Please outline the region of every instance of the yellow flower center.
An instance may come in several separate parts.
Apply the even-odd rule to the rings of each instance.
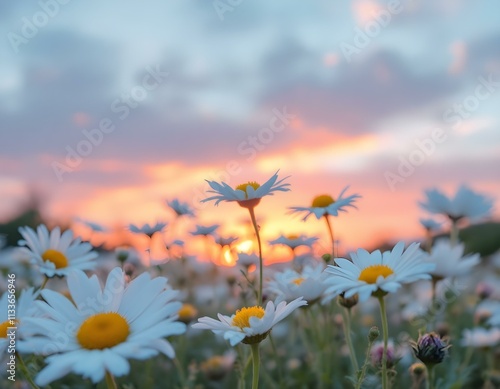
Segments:
[[[245,307],[237,311],[232,321],[232,325],[241,328],[250,327],[250,322],[249,324],[250,317],[254,317],[261,318],[264,316],[265,312],[263,308],[259,306],[255,306],[251,307]]]
[[[297,278],[292,281],[295,285],[301,285],[303,283],[304,279],[305,278],[299,277],[301,278]]]
[[[323,208],[328,206],[335,202],[335,200],[329,195],[320,195],[316,197],[315,197],[312,202],[312,207],[319,208]]]
[[[247,199],[248,197],[247,190],[247,186],[251,186],[254,190],[257,190],[260,186],[261,185],[254,181],[251,181],[246,183],[238,185],[235,189],[238,190],[244,191]]]
[[[187,303],[182,305],[182,306],[178,312],[179,320],[182,322],[188,322],[194,319],[197,314],[197,309],[192,305]]]
[[[81,346],[86,349],[101,349],[110,348],[124,342],[130,334],[130,329],[128,323],[120,314],[113,312],[109,312],[105,313],[99,313],[91,316],[84,321],[77,332],[77,339]]]
[[[13,325],[10,324],[10,320],[3,321],[5,322],[0,323],[0,338],[6,338],[7,336],[7,331],[8,327],[15,327],[15,324]]]
[[[299,237],[300,236],[295,234],[291,234],[287,236],[287,239],[292,240],[297,240]]]
[[[378,265],[373,265],[366,268],[361,272],[358,279],[367,283],[372,284],[376,283],[379,276],[381,276],[385,278],[393,274],[393,270],[387,266],[380,264],[376,264]]]
[[[51,262],[55,265],[56,269],[64,268],[68,266],[68,261],[65,255],[59,251],[51,249],[47,249],[42,255],[42,260]]]

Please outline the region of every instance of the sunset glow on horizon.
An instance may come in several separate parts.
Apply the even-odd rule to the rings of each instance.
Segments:
[[[219,233],[254,239],[245,210],[234,204],[201,204],[209,188],[205,180],[224,181],[233,187],[245,181],[263,182],[278,170],[280,177],[290,176],[291,191],[264,198],[256,211],[264,242],[285,234],[317,235],[316,253],[328,252],[329,242],[322,219],[305,222],[288,212],[288,206],[308,206],[317,194],[337,196],[344,187],[362,196],[355,208],[333,220],[340,253],[397,239],[414,240],[424,237],[418,219],[427,215],[417,207],[425,189],[437,187],[452,194],[462,182],[493,197],[500,192],[500,179],[496,168],[500,163],[499,101],[500,57],[497,47],[498,26],[491,13],[463,2],[440,4],[402,4],[394,9],[377,0],[358,0],[348,4],[321,3],[288,7],[287,17],[275,19],[280,4],[244,4],[221,21],[211,5],[156,3],[155,8],[123,3],[123,11],[143,15],[132,22],[140,28],[128,31],[93,16],[110,11],[109,5],[68,5],[27,44],[18,46],[14,57],[12,45],[0,47],[6,61],[0,84],[2,142],[0,146],[0,221],[7,221],[36,199],[45,218],[53,224],[76,225],[77,217],[101,224],[112,230],[102,241],[108,246],[134,242],[143,250],[144,245],[125,230],[129,223],[172,222],[174,216],[164,202],[175,197],[190,204],[198,218],[181,220],[176,227],[175,235],[186,242],[185,253],[204,256],[203,243],[189,235],[195,224],[221,224]],[[35,12],[31,5],[19,4],[6,7],[3,30],[18,31],[20,17]],[[267,247],[272,262],[290,259],[289,251]],[[411,26],[424,20],[430,35],[417,33]],[[226,250],[217,261],[230,265],[235,259]],[[178,22],[180,15],[190,16],[192,28]],[[451,31],[436,41],[436,31]],[[252,12],[261,13],[267,17],[257,20]],[[92,30],[86,21],[90,16],[94,19]],[[165,240],[174,238],[166,231]],[[493,219],[500,217],[495,209]]]

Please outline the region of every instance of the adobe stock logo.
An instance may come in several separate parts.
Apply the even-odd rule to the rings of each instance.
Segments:
[[[17,54],[21,45],[27,45],[31,39],[33,39],[39,32],[43,28],[48,24],[50,20],[54,18],[59,14],[62,5],[68,4],[71,0],[45,0],[37,2],[41,10],[34,13],[30,18],[24,16],[21,20],[22,24],[20,31],[20,34],[10,31],[7,35],[10,44],[14,52]]]
[[[352,44],[345,42],[341,42],[340,47],[345,58],[349,64],[351,61],[351,57],[355,54],[359,54],[362,50],[370,45],[375,38],[391,23],[393,16],[402,12],[403,8],[399,0],[392,0],[387,4],[387,8],[377,12],[373,19],[367,22],[362,28],[356,27],[354,30],[354,36]]]
[[[399,156],[399,165],[397,169],[397,174],[390,171],[385,171],[384,176],[388,185],[393,193],[396,189],[396,184],[405,182],[405,180],[413,174],[416,167],[420,166],[425,162],[427,157],[431,156],[435,152],[437,145],[446,141],[447,137],[446,133],[441,128],[435,128],[432,132],[430,137],[420,140],[416,139],[414,142],[416,146],[409,154],[408,157]]]

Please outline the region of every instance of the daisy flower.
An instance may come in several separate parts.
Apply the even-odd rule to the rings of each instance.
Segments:
[[[107,228],[97,223],[82,219],[83,218],[76,218],[75,220],[79,223],[84,225],[90,229],[94,232],[107,232],[108,230]]]
[[[217,205],[222,201],[236,201],[241,207],[253,207],[257,205],[262,197],[269,195],[273,195],[275,191],[289,191],[290,184],[283,182],[290,177],[286,177],[278,181],[278,171],[267,181],[261,185],[255,181],[251,181],[237,186],[234,189],[224,182],[220,183],[206,180],[209,185],[212,189],[207,192],[216,194],[201,201],[206,202],[216,200],[215,205]]]
[[[36,383],[42,387],[72,372],[81,375],[95,383],[102,381],[105,375],[120,376],[128,374],[130,369],[128,359],[147,359],[162,353],[171,358],[175,356],[174,350],[165,337],[185,333],[186,325],[175,321],[182,303],[173,301],[178,292],[167,288],[167,279],[163,277],[151,279],[149,273],[143,273],[128,284],[121,269],[116,267],[109,274],[105,285],[102,289],[96,275],[89,278],[81,271],[74,271],[67,278],[71,300],[59,293],[46,289],[41,292],[44,301],[36,301],[37,306],[42,313],[41,317],[27,318],[24,323],[32,336],[18,344],[20,352],[49,355],[45,360],[48,365],[36,376]]]
[[[167,206],[171,208],[175,213],[178,217],[186,215],[187,216],[194,217],[195,215],[193,210],[189,205],[188,203],[182,202],[177,199],[172,199],[174,200],[166,200],[166,202]]]
[[[371,253],[359,248],[356,253],[351,253],[352,261],[342,258],[335,258],[336,266],[328,265],[325,271],[331,274],[329,281],[332,285],[326,292],[340,293],[345,292],[345,297],[350,297],[358,293],[360,302],[366,300],[373,294],[384,295],[390,292],[396,292],[402,284],[409,283],[422,279],[431,279],[430,273],[437,265],[424,262],[422,253],[419,249],[419,244],[413,243],[404,252],[404,242],[399,242],[392,250],[382,253],[378,250]]]
[[[219,236],[215,237],[215,242],[222,247],[227,246],[231,246],[232,244],[233,243],[239,239],[238,237],[229,236],[227,237],[226,237]]]
[[[464,245],[462,244],[452,245],[450,241],[446,239],[441,239],[436,242],[429,254],[425,254],[425,262],[435,264],[436,266],[434,270],[430,272],[435,280],[439,280],[450,277],[455,277],[470,274],[471,269],[480,263],[480,254],[472,254],[464,256]]]
[[[434,219],[428,218],[420,218],[419,221],[422,226],[425,230],[431,232],[429,231],[437,230],[441,227],[443,223],[435,221]]]
[[[151,238],[155,233],[163,231],[163,230],[167,225],[167,223],[158,222],[154,225],[151,225],[147,223],[141,226],[137,226],[133,224],[129,224],[129,230],[134,233],[139,234],[144,234]]]
[[[259,264],[259,258],[257,254],[251,253],[250,254],[241,252],[242,253],[237,253],[237,264],[247,269],[247,271],[249,267],[253,265],[258,266]]]
[[[476,220],[488,216],[491,212],[493,205],[493,200],[486,196],[475,192],[463,184],[458,190],[454,197],[448,197],[437,189],[430,189],[425,191],[426,199],[422,202],[418,202],[422,209],[434,214],[442,214],[448,216],[451,220],[456,221],[464,218],[468,218],[472,220]]]
[[[196,236],[204,236],[213,235],[213,233],[220,227],[217,223],[216,225],[208,226],[195,225],[195,231],[191,232],[191,235]]]
[[[327,281],[328,275],[324,271],[324,266],[320,263],[313,265],[306,265],[300,273],[290,269],[275,274],[274,279],[269,282],[267,290],[277,295],[277,301],[290,301],[301,297],[309,303],[307,304],[312,304],[320,299],[325,297],[325,292],[329,285]],[[330,297],[328,301],[332,299]]]
[[[259,204],[262,197],[269,195],[274,195],[274,191],[289,191],[290,183],[284,183],[288,176],[278,181],[278,170],[271,178],[262,185],[253,181],[238,185],[234,190],[224,182],[220,184],[214,181],[207,181],[210,186],[213,190],[209,190],[208,192],[217,194],[201,201],[204,202],[215,200],[215,205],[217,205],[222,201],[235,201],[242,207],[248,209],[253,227],[256,235],[259,251],[259,286],[257,298],[259,304],[262,304],[263,276],[263,259],[262,246],[259,229],[255,213],[255,207]]]
[[[9,340],[7,336],[9,328],[15,327],[16,339],[18,340],[23,333],[25,328],[24,324],[27,317],[31,316],[36,310],[34,303],[37,297],[37,293],[34,293],[34,289],[30,288],[22,291],[20,297],[15,303],[15,319],[9,320],[8,310],[11,309],[9,299],[11,299],[11,295],[9,292],[5,292],[0,299],[0,356],[4,355],[9,344]]]
[[[277,245],[279,244],[288,246],[290,249],[294,250],[298,247],[302,246],[306,246],[312,248],[312,245],[319,239],[315,237],[307,237],[304,235],[290,235],[286,236],[282,235],[274,240],[269,241],[269,244],[273,245]]]
[[[480,327],[471,329],[467,329],[463,331],[463,336],[461,344],[466,347],[483,348],[492,347],[498,345],[500,342],[500,329],[496,328],[487,329]]]
[[[218,313],[219,321],[208,317],[199,318],[198,323],[192,324],[192,328],[212,330],[216,334],[220,334],[234,346],[241,342],[248,344],[254,344],[259,343],[266,338],[273,327],[292,313],[295,309],[308,303],[301,298],[297,298],[288,304],[283,301],[276,305],[271,300],[267,304],[265,310],[261,306],[245,307],[239,310],[231,316],[226,316]]]
[[[476,312],[482,311],[482,313],[487,319],[488,324],[494,326],[500,326],[500,302],[495,300],[489,300],[481,303],[477,308]]]
[[[312,202],[311,207],[290,207],[292,213],[298,213],[305,212],[306,214],[303,218],[304,222],[310,215],[314,214],[318,220],[322,217],[327,215],[338,216],[340,211],[346,211],[345,208],[350,207],[356,208],[354,202],[362,196],[355,194],[345,197],[342,197],[349,187],[349,186],[344,188],[336,199],[327,194],[320,195],[315,197]]]
[[[88,243],[81,243],[81,238],[77,238],[73,240],[73,231],[67,230],[61,234],[60,228],[57,227],[49,233],[48,228],[44,225],[39,225],[36,231],[28,227],[20,227],[19,232],[24,239],[17,242],[21,246],[28,246],[19,248],[21,252],[29,256],[31,262],[37,264],[44,275],[48,277],[68,275],[73,269],[88,270],[93,269],[96,265],[93,259],[97,258],[98,254],[92,251],[92,246]]]

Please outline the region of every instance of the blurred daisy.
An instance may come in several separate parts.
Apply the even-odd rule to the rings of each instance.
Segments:
[[[240,252],[242,253],[237,253],[237,264],[247,269],[247,271],[250,266],[254,265],[258,266],[259,264],[259,256],[253,253],[249,253],[251,254]]]
[[[425,261],[436,265],[435,269],[430,273],[435,280],[439,280],[450,277],[455,277],[470,274],[471,269],[480,263],[480,254],[471,254],[464,257],[464,244],[458,244],[453,246],[449,240],[445,239],[440,239],[433,246],[430,253],[425,255]]]
[[[382,360],[384,348],[384,341],[376,341],[373,345],[370,351],[370,359],[372,366],[377,368],[381,368],[382,364]],[[388,368],[393,367],[397,362],[399,358],[398,354],[395,347],[393,339],[389,339],[387,347],[387,364]]]
[[[0,299],[0,356],[4,355],[5,351],[9,344],[9,340],[7,337],[7,333],[10,327],[16,327],[16,340],[19,340],[23,333],[25,328],[24,323],[26,318],[34,314],[36,310],[34,303],[37,297],[37,293],[34,293],[34,289],[30,288],[22,291],[20,297],[16,302],[15,319],[9,320],[8,311],[8,297],[10,293],[5,292]]]
[[[39,225],[36,231],[28,227],[20,227],[19,232],[24,239],[17,242],[21,246],[28,246],[19,248],[21,252],[29,256],[31,262],[37,264],[41,272],[48,277],[68,275],[73,269],[88,270],[95,268],[96,264],[93,259],[97,258],[98,254],[92,251],[92,246],[88,243],[81,243],[81,238],[77,238],[73,240],[73,231],[67,230],[61,234],[60,228],[56,227],[50,233],[45,225]]]
[[[430,189],[425,191],[426,199],[422,202],[418,202],[422,209],[434,214],[442,214],[448,216],[451,220],[456,221],[464,218],[468,218],[472,220],[476,220],[490,215],[493,205],[493,200],[486,196],[475,192],[466,186],[462,184],[453,198],[448,197],[437,189]]]
[[[314,214],[318,220],[325,215],[337,216],[341,210],[345,212],[347,207],[351,207],[356,208],[353,203],[362,196],[356,194],[345,197],[342,197],[349,187],[349,186],[344,188],[336,199],[327,194],[320,195],[314,198],[310,207],[290,207],[292,213],[296,213],[305,212],[306,214],[303,218],[304,222],[310,215]]]
[[[261,306],[245,307],[239,310],[231,317],[220,314],[218,314],[219,321],[208,317],[200,318],[192,327],[198,329],[206,329],[211,330],[216,334],[220,334],[234,346],[241,342],[248,344],[254,344],[259,343],[266,338],[271,330],[276,324],[290,315],[293,311],[299,307],[308,304],[301,297],[288,304],[284,301],[276,305],[271,300],[267,304],[265,310]]]
[[[312,304],[320,299],[325,297],[325,292],[329,285],[327,282],[328,274],[323,272],[324,268],[322,262],[315,265],[306,265],[300,273],[290,269],[275,274],[273,279],[268,283],[268,291],[277,295],[277,302],[282,301],[290,301],[301,297],[309,303],[307,304]],[[329,301],[335,296],[333,295],[327,299]]]
[[[269,244],[273,245],[277,245],[279,244],[287,246],[294,251],[298,247],[302,246],[306,246],[312,249],[312,245],[319,239],[315,237],[307,237],[304,235],[290,235],[286,236],[282,235],[274,240],[269,241]]]
[[[290,184],[283,182],[289,177],[286,177],[278,181],[278,171],[267,181],[261,185],[254,181],[249,182],[236,186],[235,189],[223,182],[220,184],[214,181],[207,181],[212,189],[207,192],[216,194],[201,201],[204,202],[215,200],[215,205],[218,205],[222,201],[236,201],[241,207],[253,207],[257,205],[262,197],[269,195],[273,195],[273,192],[278,191],[289,191]]]
[[[127,359],[147,359],[162,353],[171,358],[175,356],[174,350],[165,337],[185,333],[186,325],[175,321],[182,303],[173,301],[178,292],[167,288],[167,279],[162,277],[151,279],[149,273],[143,273],[127,285],[121,268],[115,268],[109,273],[106,284],[102,290],[96,275],[89,278],[81,271],[74,271],[68,277],[68,284],[71,300],[62,295],[51,290],[43,290],[41,294],[44,300],[35,302],[44,316],[25,319],[27,328],[33,335],[19,345],[19,351],[50,356],[45,359],[47,366],[36,376],[36,383],[42,387],[72,372],[81,375],[95,383],[102,381],[105,375],[123,376],[129,373],[130,367]]]
[[[443,223],[435,221],[434,219],[426,218],[420,218],[419,221],[422,226],[425,230],[430,232],[433,231],[440,229]]]
[[[200,366],[200,370],[204,373],[209,380],[219,381],[225,377],[229,372],[233,370],[234,363],[236,359],[236,353],[232,350],[231,350],[223,355],[217,355],[213,356],[202,362]]]
[[[489,315],[488,324],[492,325],[493,326],[500,326],[500,302],[496,301],[490,301],[487,303],[489,303],[487,307],[489,310]],[[481,303],[477,310],[482,309],[486,309]]]
[[[107,228],[97,223],[82,219],[83,218],[76,218],[75,220],[79,223],[84,225],[90,229],[95,232],[106,232],[108,231]]]
[[[163,230],[167,225],[167,223],[158,222],[154,225],[151,225],[147,223],[141,226],[137,226],[133,224],[129,224],[129,230],[134,233],[139,234],[144,234],[151,238],[155,233],[163,231]]]
[[[7,238],[6,240],[6,235],[4,234],[0,234],[0,250],[4,248],[6,246]]]
[[[487,329],[480,327],[471,329],[467,329],[463,331],[463,336],[461,344],[466,347],[483,348],[492,347],[498,345],[500,342],[500,328],[495,328]]]
[[[227,237],[218,236],[216,237],[215,238],[215,242],[222,247],[226,246],[230,246],[240,238],[231,236]]]
[[[391,292],[395,292],[404,284],[419,280],[432,278],[429,273],[435,268],[435,264],[426,263],[417,243],[413,243],[404,252],[404,242],[399,242],[392,250],[382,253],[378,250],[371,253],[359,248],[356,253],[351,253],[352,262],[343,258],[335,258],[336,266],[328,265],[325,271],[331,274],[329,281],[332,285],[326,292],[340,293],[345,292],[345,297],[350,297],[357,293],[360,301],[366,300],[373,294],[383,295]]]
[[[195,225],[195,231],[191,232],[191,235],[196,236],[204,236],[213,235],[214,233],[220,226],[216,224],[217,225],[207,226]]]
[[[166,202],[167,206],[171,208],[175,213],[177,217],[183,216],[185,215],[190,217],[194,217],[195,215],[193,210],[189,205],[188,203],[182,202],[177,199],[172,199],[174,200],[166,200]]]

